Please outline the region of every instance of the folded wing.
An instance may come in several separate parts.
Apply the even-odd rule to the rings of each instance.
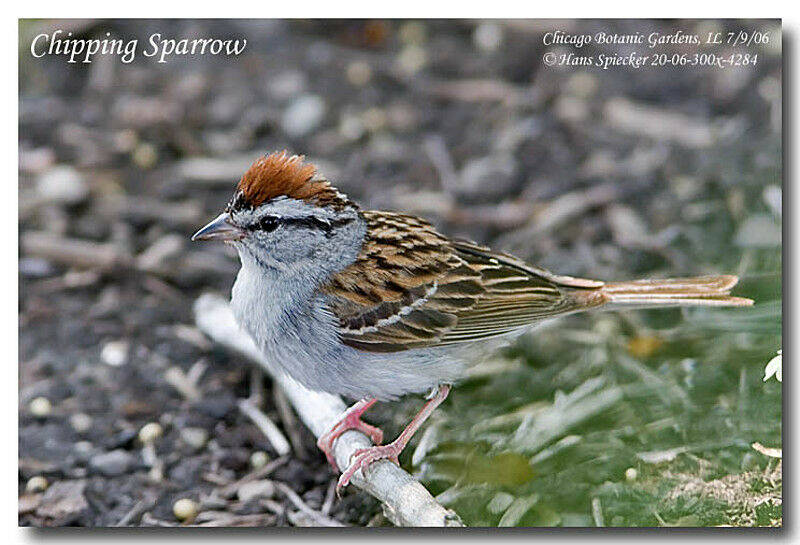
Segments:
[[[468,242],[450,240],[439,233],[426,221],[413,216],[383,212],[363,212],[370,235],[355,263],[332,278],[323,288],[331,311],[339,321],[341,339],[348,345],[366,351],[391,352],[431,346],[474,341],[504,334],[547,318],[604,302],[599,295],[602,282],[555,275],[545,270],[530,266],[512,256],[493,252],[487,248]]]

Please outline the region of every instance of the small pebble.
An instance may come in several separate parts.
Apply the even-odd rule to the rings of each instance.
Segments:
[[[165,266],[169,259],[180,253],[184,246],[184,237],[173,233],[164,235],[160,237],[143,251],[137,258],[137,265],[147,271],[156,271],[161,267]]]
[[[239,501],[246,502],[257,497],[269,498],[275,495],[275,486],[273,482],[269,480],[256,480],[244,484],[239,487],[237,494]]]
[[[349,82],[355,86],[361,87],[369,83],[372,77],[372,70],[367,62],[360,61],[356,61],[348,64],[346,71],[346,75]]]
[[[57,166],[40,175],[37,182],[37,191],[44,198],[50,201],[70,205],[77,204],[85,200],[89,194],[89,189],[87,184],[82,175],[75,168],[68,166]]]
[[[51,413],[52,407],[51,402],[47,398],[43,397],[37,397],[32,400],[29,404],[29,410],[31,414],[37,417],[43,417],[47,416]]]
[[[567,94],[571,95],[577,98],[584,99],[590,98],[597,92],[598,82],[594,75],[587,72],[577,72],[570,76],[565,85]]]
[[[382,133],[378,133],[369,141],[369,152],[375,160],[386,161],[392,161],[397,160],[402,157],[406,150],[406,148],[400,140],[392,135]]]
[[[55,274],[56,270],[54,266],[46,259],[31,257],[26,258],[21,258],[19,261],[19,271],[22,275],[34,278],[43,278]]]
[[[135,458],[125,450],[119,449],[113,451],[100,453],[92,457],[89,462],[90,468],[99,473],[108,477],[114,477],[122,475],[128,472],[133,466],[135,462]]]
[[[589,109],[586,101],[569,95],[565,95],[558,98],[554,106],[555,112],[558,118],[565,121],[582,121],[588,118],[589,113]]]
[[[26,492],[31,493],[38,493],[43,492],[49,487],[49,483],[45,477],[39,476],[34,476],[27,481],[26,486]]]
[[[281,125],[284,132],[289,136],[294,138],[303,136],[310,133],[319,127],[323,120],[325,115],[326,108],[324,100],[320,96],[307,94],[299,97],[292,102],[285,111],[282,118]]]
[[[301,71],[289,71],[275,75],[268,80],[267,85],[267,89],[273,97],[279,100],[286,100],[303,92],[307,85],[306,77]]]
[[[687,175],[679,175],[669,180],[670,187],[677,197],[682,200],[689,200],[695,197],[703,188],[702,184],[695,177]]]
[[[365,132],[364,126],[360,118],[358,116],[344,114],[340,120],[339,127],[339,132],[343,137],[349,141],[355,141],[361,138]]]
[[[406,44],[418,44],[425,41],[427,32],[423,23],[415,21],[410,21],[405,23],[400,27],[398,35],[401,41]]]
[[[71,415],[69,420],[70,424],[76,432],[80,433],[84,433],[88,432],[91,428],[93,423],[93,419],[88,415],[84,413],[76,413]]]
[[[20,149],[19,156],[19,170],[31,174],[38,174],[52,167],[56,159],[54,151],[49,148],[37,148],[33,149]]]
[[[127,363],[128,357],[128,343],[124,341],[112,341],[105,344],[100,355],[102,361],[108,365],[115,367],[121,366]]]
[[[139,141],[137,133],[133,130],[128,129],[114,133],[112,137],[112,144],[115,150],[121,152],[130,152],[136,147]]]
[[[193,449],[198,450],[204,447],[208,438],[208,433],[204,428],[191,427],[180,429],[180,436],[182,441]]]
[[[140,441],[144,444],[149,444],[155,441],[163,435],[163,429],[161,425],[155,422],[151,422],[144,425],[140,430],[138,436]]]
[[[721,21],[707,20],[703,20],[697,22],[697,23],[692,30],[695,34],[696,32],[698,36],[705,36],[712,33],[724,32]]]
[[[209,394],[205,395],[194,404],[195,408],[201,413],[207,416],[217,419],[223,419],[233,411],[236,410],[236,399],[228,392],[216,394]]]
[[[425,67],[428,61],[427,53],[424,48],[416,45],[409,45],[401,51],[396,60],[398,68],[403,72],[409,75],[415,74]]]
[[[407,103],[396,103],[389,105],[386,109],[386,114],[388,123],[394,129],[404,131],[414,130],[419,123],[419,112]]]
[[[251,454],[250,459],[250,464],[254,469],[258,469],[266,465],[270,460],[270,456],[266,452],[262,451],[256,451]]]
[[[494,198],[505,195],[513,188],[517,178],[517,169],[512,158],[505,156],[492,155],[471,159],[465,163],[461,171],[459,190],[464,194],[476,196],[480,195],[485,198]]]
[[[305,57],[311,65],[325,65],[330,63],[335,54],[330,44],[321,39],[313,42],[307,47]]]
[[[372,107],[364,111],[362,118],[362,122],[365,129],[371,132],[376,132],[386,127],[388,119],[386,112],[382,108]]]
[[[783,40],[779,38],[781,36],[782,30],[780,25],[780,21],[776,24],[770,24],[765,27],[764,31],[774,38],[778,36],[778,39],[770,39],[767,43],[763,43],[759,46],[766,53],[779,58],[782,53],[782,46]]]
[[[94,445],[89,441],[84,440],[76,442],[73,446],[73,452],[75,456],[77,461],[81,463],[85,463],[89,462],[94,451]]]
[[[478,50],[487,53],[492,53],[498,50],[502,44],[503,40],[503,29],[501,25],[493,21],[485,21],[478,24],[473,33],[473,43]]]
[[[132,159],[133,163],[140,169],[145,170],[152,168],[158,162],[158,153],[156,148],[152,144],[146,143],[141,143],[133,150]]]
[[[628,482],[632,482],[636,480],[638,476],[638,472],[636,468],[631,467],[625,470],[625,478]]]
[[[173,513],[177,519],[182,521],[191,520],[195,518],[198,512],[199,508],[198,504],[193,500],[186,498],[182,498],[173,503]]]

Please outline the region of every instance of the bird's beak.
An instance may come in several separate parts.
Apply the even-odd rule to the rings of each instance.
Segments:
[[[218,240],[227,241],[239,240],[243,238],[245,233],[244,231],[231,223],[229,214],[227,212],[221,214],[195,233],[192,237],[192,241]]]

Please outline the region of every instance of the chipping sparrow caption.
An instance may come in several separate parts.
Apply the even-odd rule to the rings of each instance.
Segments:
[[[377,459],[397,460],[403,448],[470,366],[542,321],[564,315],[599,308],[703,305],[712,306],[749,306],[754,301],[728,295],[739,279],[730,275],[674,279],[607,282],[557,275],[511,256],[468,241],[448,238],[420,217],[391,212],[361,210],[302,157],[280,151],[258,159],[242,177],[225,211],[195,234],[192,240],[222,240],[235,246],[242,264],[232,290],[232,307],[235,317],[272,364],[308,388],[359,399],[317,443],[337,471],[332,454],[334,442],[342,432],[353,429],[366,433],[377,446],[359,450],[340,476],[337,491]],[[382,446],[382,431],[362,421],[360,416],[378,400],[390,400],[407,394],[431,392],[424,407],[395,441]]]

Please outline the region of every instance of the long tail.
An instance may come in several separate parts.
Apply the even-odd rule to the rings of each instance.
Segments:
[[[720,275],[685,278],[652,280],[643,280],[605,283],[600,289],[607,302],[613,305],[619,304],[627,306],[632,305],[644,307],[673,306],[749,306],[753,304],[753,300],[729,295],[730,291],[738,282],[738,277],[731,275]]]

